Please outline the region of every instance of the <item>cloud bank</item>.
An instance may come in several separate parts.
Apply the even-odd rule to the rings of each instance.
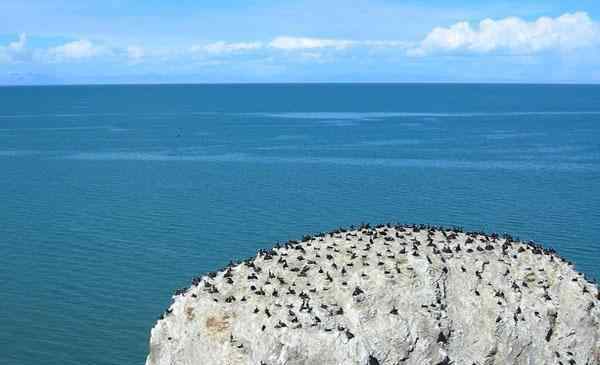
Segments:
[[[444,53],[478,53],[503,52],[511,54],[531,54],[545,51],[558,50],[571,50],[600,45],[600,26],[592,20],[586,12],[576,12],[574,13],[567,13],[555,18],[541,17],[534,21],[529,22],[516,17],[510,17],[498,20],[488,19],[482,20],[477,26],[473,27],[467,22],[460,22],[448,27],[435,27],[418,46],[409,50],[408,54],[414,56],[423,56]]]
[[[179,62],[183,63],[187,60],[204,60],[205,64],[222,59],[230,61],[248,62],[252,60],[275,60],[283,63],[292,60],[302,60],[310,62],[347,58],[362,59],[370,56],[373,62],[379,61],[371,50],[389,50],[388,55],[393,55],[392,59],[396,60],[407,57],[420,58],[457,54],[464,55],[504,54],[509,55],[531,55],[546,52],[573,53],[580,50],[594,48],[600,55],[600,24],[596,22],[585,12],[578,11],[554,17],[542,17],[529,21],[516,17],[509,17],[501,19],[485,19],[475,24],[464,21],[448,26],[435,27],[419,41],[395,40],[367,40],[288,36],[276,36],[268,40],[216,41],[186,46],[162,48],[147,43],[143,46],[126,44],[110,44],[87,39],[74,39],[65,43],[42,48],[29,47],[27,34],[20,34],[15,40],[0,47],[0,63],[17,64],[34,63],[47,64],[92,62],[99,59],[117,64],[132,66],[149,62],[154,64]]]

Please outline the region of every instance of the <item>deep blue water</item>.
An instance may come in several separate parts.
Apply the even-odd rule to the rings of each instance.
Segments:
[[[462,226],[470,230],[502,231],[553,247],[591,277],[600,278],[600,86],[451,85],[346,85],[113,86],[0,88],[0,364],[143,364],[151,326],[169,303],[172,289],[188,285],[192,276],[254,254],[257,249],[307,233],[363,222],[427,223]]]

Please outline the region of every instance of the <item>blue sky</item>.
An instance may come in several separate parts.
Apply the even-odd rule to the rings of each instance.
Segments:
[[[259,0],[216,2],[193,0],[168,1],[160,0],[131,1],[123,0],[86,1],[48,0],[0,0],[0,84],[207,82],[573,82],[600,83],[600,1],[463,1],[323,0]]]

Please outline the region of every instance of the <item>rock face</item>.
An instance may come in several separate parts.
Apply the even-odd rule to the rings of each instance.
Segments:
[[[518,242],[507,236],[488,235],[427,227],[385,225],[376,227],[363,226],[352,230],[342,230],[289,242],[284,246],[259,252],[257,257],[195,279],[191,288],[177,292],[171,305],[152,330],[147,365],[253,364],[257,365],[344,364],[372,365],[377,364],[581,364],[600,365],[600,296],[598,289],[553,252],[530,243]]]

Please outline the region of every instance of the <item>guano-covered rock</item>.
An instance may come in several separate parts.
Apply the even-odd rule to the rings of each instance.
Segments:
[[[256,257],[195,279],[191,288],[177,292],[171,305],[152,330],[147,365],[181,365],[242,364],[265,365],[338,364],[342,365],[451,364],[581,364],[600,365],[600,294],[597,288],[552,251],[533,244],[516,241],[510,237],[423,226],[380,225],[376,227],[364,226],[306,237],[300,242],[292,241],[269,250],[260,251]]]

